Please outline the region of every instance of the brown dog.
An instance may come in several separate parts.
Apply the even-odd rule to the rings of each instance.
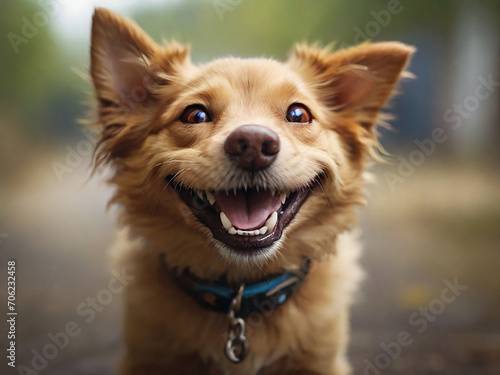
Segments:
[[[136,24],[104,9],[95,9],[92,32],[91,73],[98,103],[96,165],[111,164],[115,173],[110,181],[117,190],[112,201],[121,207],[120,223],[124,229],[114,249],[123,267],[135,278],[126,291],[125,337],[126,353],[119,374],[135,375],[184,374],[348,374],[350,370],[345,354],[348,337],[348,308],[361,273],[357,265],[358,247],[351,233],[355,224],[354,206],[363,203],[363,172],[368,159],[377,155],[377,119],[403,71],[414,48],[398,43],[369,43],[336,52],[298,44],[288,60],[224,58],[198,67],[190,62],[188,48],[176,43],[158,46]]]

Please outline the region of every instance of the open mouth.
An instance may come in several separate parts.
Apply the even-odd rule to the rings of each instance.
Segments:
[[[167,177],[170,184],[179,194],[182,199],[200,221],[212,231],[213,237],[235,251],[249,253],[256,253],[270,246],[282,236],[283,231],[292,220],[315,186],[316,179],[309,185],[291,192],[279,192],[254,188],[242,189],[233,189],[226,191],[216,191],[198,190],[185,187],[175,181],[172,175]]]

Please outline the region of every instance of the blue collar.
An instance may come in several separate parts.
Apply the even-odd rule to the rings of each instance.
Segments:
[[[311,260],[306,258],[302,264],[300,269],[295,272],[285,272],[257,283],[244,285],[244,290],[240,309],[237,315],[238,317],[245,318],[255,314],[266,314],[287,301],[303,282],[309,271]],[[233,287],[223,280],[215,282],[209,282],[201,280],[187,270],[179,274],[173,269],[169,269],[165,263],[164,258],[164,254],[160,254],[160,268],[163,274],[166,272],[169,276],[183,291],[191,296],[202,307],[218,312],[227,313],[232,300],[238,292],[239,285]]]

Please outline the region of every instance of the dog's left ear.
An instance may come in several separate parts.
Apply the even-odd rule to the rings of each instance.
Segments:
[[[396,42],[384,42],[382,43],[368,43],[335,52],[305,45],[297,45],[289,60],[289,64],[313,87],[320,102],[330,109],[339,113],[355,117],[358,123],[369,130],[376,121],[379,110],[384,107],[415,48]]]

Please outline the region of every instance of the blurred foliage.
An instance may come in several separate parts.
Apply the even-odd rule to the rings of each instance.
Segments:
[[[82,97],[79,93],[82,87],[75,82],[82,82],[71,69],[71,57],[66,54],[59,38],[52,33],[51,23],[55,22],[49,15],[44,18],[36,18],[42,9],[36,1],[2,0],[0,14],[0,33],[4,39],[0,46],[0,110],[2,114],[0,121],[2,128],[9,127],[9,132],[22,132],[22,136],[39,143],[59,135],[69,134],[76,126],[75,116],[80,109],[79,104]]]
[[[230,53],[243,56],[265,55],[283,58],[296,41],[319,42],[324,45],[334,42],[344,45],[352,45],[357,34],[356,25],[362,26],[374,20],[373,13],[387,11],[389,1],[328,1],[278,0],[270,2],[263,0],[242,1],[240,5],[230,6],[228,1],[212,1],[186,0],[169,6],[164,12],[145,10],[133,17],[142,25],[158,40],[162,37],[174,38],[194,45],[193,55],[204,60]],[[390,15],[390,20],[387,26],[381,26],[373,39],[378,40],[388,39],[396,34],[411,34],[414,29],[421,30],[423,25],[428,32],[435,32],[438,37],[447,35],[453,16],[456,2],[451,0],[411,2],[411,0],[401,0],[397,8],[399,13]]]

